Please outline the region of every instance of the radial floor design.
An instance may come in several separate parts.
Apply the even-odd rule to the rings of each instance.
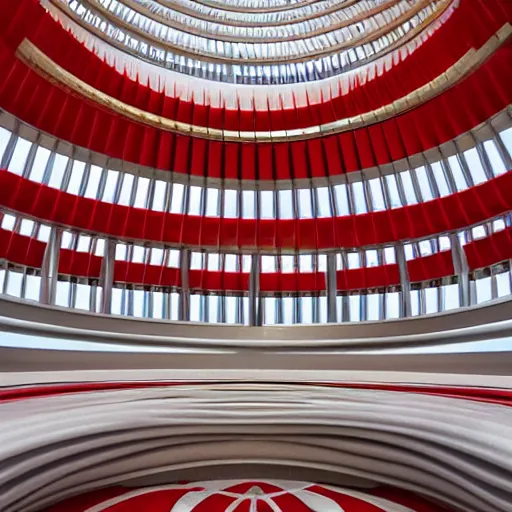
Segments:
[[[103,489],[93,493],[76,497],[51,507],[47,512],[133,512],[137,511],[166,512],[440,512],[449,510],[413,494],[389,488],[351,489],[304,482],[263,480],[241,480],[239,481],[209,481],[131,489],[119,487]]]

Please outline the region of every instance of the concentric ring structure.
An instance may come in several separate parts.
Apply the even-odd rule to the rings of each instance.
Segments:
[[[181,512],[512,512],[511,395],[512,349],[512,1],[497,0],[0,0],[0,512],[123,512],[139,510]]]

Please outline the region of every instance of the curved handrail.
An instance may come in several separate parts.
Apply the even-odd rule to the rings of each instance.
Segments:
[[[157,346],[216,349],[262,349],[272,352],[299,352],[351,351],[450,344],[512,336],[512,298],[500,299],[483,305],[427,316],[377,322],[368,321],[350,324],[337,324],[251,327],[235,325],[161,321],[150,319],[139,319],[85,312],[27,302],[22,300],[0,296],[0,330],[11,332],[36,334],[41,336],[64,337],[101,343],[109,342],[137,346]]]

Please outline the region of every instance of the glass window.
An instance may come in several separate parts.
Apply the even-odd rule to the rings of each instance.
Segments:
[[[418,203],[418,199],[415,192],[410,171],[409,170],[398,173],[401,179],[406,201],[408,205],[416,204]]]
[[[364,187],[362,182],[352,182],[352,188],[354,200],[355,212],[357,214],[367,213],[366,200],[364,191]]]
[[[130,205],[132,190],[134,183],[134,176],[130,174],[124,174],[123,177],[121,189],[118,201],[118,204],[126,206]]]
[[[313,297],[299,297],[299,303],[301,318],[301,323],[305,324],[309,324],[313,323]]]
[[[79,252],[89,252],[91,241],[91,237],[86,235],[79,235],[78,237],[78,241],[76,250]]]
[[[295,299],[292,297],[284,297],[282,300],[283,324],[290,325],[294,323],[294,319]]]
[[[100,182],[102,176],[103,170],[100,166],[92,165],[90,167],[88,180],[87,185],[84,196],[88,198],[96,199]]]
[[[64,156],[60,154],[56,154],[51,171],[51,175],[48,182],[48,186],[54,188],[60,189],[61,187],[66,168],[68,164],[69,158]]]
[[[163,261],[164,254],[164,250],[160,248],[151,248],[150,260],[150,264],[159,266],[162,265]]]
[[[45,225],[40,225],[38,231],[37,238],[39,241],[48,242],[49,240],[51,229],[49,226]]]
[[[12,215],[5,213],[3,216],[1,225],[2,229],[6,230],[11,231],[15,228],[14,227],[16,221],[16,217]]]
[[[319,323],[323,323],[323,324],[327,323],[327,297],[325,296],[320,296],[319,298],[318,296],[319,317],[318,319]]]
[[[262,190],[264,191],[260,191],[260,219],[275,219],[274,196],[274,191]]]
[[[450,190],[444,171],[443,167],[440,162],[436,162],[431,165],[431,167],[436,183],[439,192],[441,198],[450,194]]]
[[[21,291],[23,276],[24,275],[20,272],[10,270],[8,274],[6,293],[9,295],[16,297],[21,297]]]
[[[183,213],[183,205],[184,191],[185,189],[183,184],[178,183],[174,183],[172,189],[172,197],[170,211],[172,213]]]
[[[487,181],[487,178],[481,161],[478,152],[476,148],[473,148],[464,152],[464,156],[470,171],[474,184],[478,184]]]
[[[205,215],[211,217],[219,217],[219,189],[213,188],[208,188],[206,194],[206,208]]]
[[[411,307],[411,316],[416,316],[420,315],[421,311],[420,310],[420,291],[418,290],[414,290],[414,289],[410,291]]]
[[[40,276],[28,275],[26,276],[25,299],[28,300],[39,301],[41,280]]]
[[[375,211],[381,211],[386,209],[385,201],[384,197],[381,183],[380,178],[376,178],[368,180],[368,184],[370,189],[371,196],[373,209]]]
[[[249,219],[255,219],[256,217],[255,190],[242,190],[242,217]]]
[[[493,174],[496,176],[507,172],[505,165],[498,150],[496,144],[494,140],[489,140],[484,142],[484,149],[490,162],[492,169]]]
[[[373,249],[374,250],[366,250],[366,266],[369,267],[374,267],[379,265],[379,261],[378,254],[377,250]]]
[[[502,140],[510,156],[512,157],[512,127],[500,132],[500,137]]]
[[[291,189],[286,190],[278,190],[279,210],[279,217],[282,219],[293,219],[294,217],[293,197]]]
[[[349,298],[349,310],[350,320],[351,322],[360,321],[361,319],[361,312],[360,299],[361,299],[360,295],[350,295]]]
[[[190,267],[191,270],[199,270],[203,269],[203,257],[204,253],[198,252],[191,252]]]
[[[17,140],[15,148],[10,161],[8,165],[8,170],[15,174],[22,175],[24,171],[25,166],[30,150],[32,146],[32,143],[20,137]]]
[[[380,319],[380,300],[381,294],[369,294],[366,296],[367,302],[367,320],[375,321]]]
[[[510,272],[505,272],[496,275],[495,278],[496,278],[497,290],[498,297],[506,296],[511,294],[511,277]]]
[[[99,239],[96,239],[96,243],[95,250],[94,254],[97,256],[103,256],[105,251],[105,240],[101,238],[97,238]]]
[[[451,172],[455,182],[457,190],[460,191],[468,188],[468,184],[465,177],[460,163],[458,157],[455,155],[448,158],[448,162],[450,167]]]
[[[220,301],[219,297],[215,295],[211,295],[207,297],[208,301],[208,322],[215,323],[219,321],[219,316],[220,306],[219,308]]]
[[[101,200],[109,203],[113,203],[115,196],[117,183],[119,175],[119,171],[107,170],[107,175],[104,188],[103,193]]]
[[[79,194],[86,164],[83,162],[77,160],[73,161],[69,182],[66,191],[71,194],[75,195]]]
[[[225,305],[226,309],[225,314],[226,323],[233,324],[237,323],[238,309],[238,297],[226,296],[225,299]]]
[[[360,254],[357,252],[349,252],[348,254],[347,252],[347,257],[348,269],[354,269],[361,268]]]
[[[238,190],[230,189],[224,189],[224,218],[238,218]]]
[[[148,178],[142,177],[138,177],[137,182],[137,188],[135,196],[134,205],[137,208],[146,208],[146,204],[148,193],[150,181]]]
[[[317,213],[318,217],[328,217],[332,216],[331,207],[331,203],[329,191],[329,187],[316,187],[317,201]]]
[[[404,244],[404,252],[406,261],[409,261],[415,258],[415,256],[413,246],[412,244]]]
[[[400,296],[401,296],[400,292],[386,292],[386,319],[396,319],[400,317]]]
[[[163,292],[155,291],[152,292],[153,304],[153,309],[150,313],[150,317],[157,319],[161,319],[164,317],[163,312],[164,314],[163,307]]]
[[[286,273],[293,273],[295,269],[294,268],[294,259],[295,259],[293,255],[282,255],[281,258],[281,272]]]
[[[8,144],[11,137],[11,132],[5,129],[0,127],[0,161],[2,160],[6,149]]]
[[[70,249],[73,243],[74,237],[74,236],[71,232],[67,231],[63,231],[62,233],[61,242],[61,248]]]
[[[146,250],[145,247],[138,245],[133,245],[132,250],[132,259],[131,261],[135,263],[145,263],[145,254]]]
[[[423,240],[418,243],[419,250],[421,256],[428,256],[434,253],[430,240]]]
[[[440,236],[439,239],[439,249],[440,251],[451,250],[451,245],[450,238],[447,236]]]
[[[124,244],[120,243],[116,244],[115,256],[115,260],[126,261],[127,251],[127,246]]]
[[[264,323],[267,325],[274,325],[276,322],[276,318],[277,306],[275,297],[264,297]]]
[[[297,197],[299,217],[302,218],[313,218],[312,198],[310,189],[297,189]]]
[[[447,311],[459,308],[460,307],[460,303],[459,288],[458,284],[451,284],[442,286],[443,293],[444,297],[444,310]]]
[[[317,257],[317,271],[320,272],[326,272],[327,270],[327,255],[323,254],[318,254]]]
[[[264,273],[273,273],[277,271],[276,268],[276,258],[275,256],[267,255],[262,255],[261,258],[261,272]]]
[[[91,289],[90,285],[77,283],[75,291],[75,308],[89,311],[90,307],[90,297]]]
[[[477,226],[472,229],[472,236],[474,240],[479,240],[477,239],[485,238],[487,235],[486,231],[484,227],[485,226],[479,225],[481,226]]]
[[[343,262],[343,255],[339,253],[337,253],[336,256],[336,270],[342,270],[346,267],[345,266]]]
[[[190,316],[189,320],[192,321],[201,321],[201,295],[197,294],[190,294]]]
[[[300,272],[312,272],[313,270],[313,258],[311,254],[303,254],[299,255],[299,268]]]
[[[190,186],[189,188],[188,211],[188,215],[201,215],[202,190],[202,187]]]
[[[36,182],[41,183],[43,179],[45,171],[51,152],[47,149],[40,146],[37,149],[32,166],[30,174],[29,179]]]
[[[133,290],[133,316],[141,318],[145,316],[144,313],[144,302],[145,304],[144,290]]]
[[[336,205],[337,215],[342,216],[350,215],[350,209],[349,202],[347,184],[340,184],[333,187]]]
[[[504,219],[497,219],[493,221],[492,225],[492,229],[493,233],[496,233],[505,229],[506,225]]]
[[[238,271],[238,256],[235,254],[226,254],[224,257],[224,270],[227,272],[234,272]]]
[[[180,251],[176,249],[169,249],[168,252],[167,266],[170,267],[175,268],[179,268],[180,264]]]
[[[174,292],[170,293],[170,319],[175,321],[179,319],[180,309],[180,296],[178,292]]]
[[[220,254],[214,253],[213,252],[208,254],[208,270],[216,271],[220,270]]]
[[[491,281],[492,277],[487,277],[479,279],[475,280],[476,286],[477,304],[480,304],[484,302],[490,301],[492,298]]]
[[[55,304],[62,307],[68,307],[69,303],[70,283],[66,281],[57,281],[56,291],[56,295]]]
[[[163,212],[165,207],[165,202],[167,187],[167,182],[160,180],[156,180],[154,186],[153,194],[153,198],[151,208],[152,210],[157,211]]]
[[[386,183],[388,190],[391,208],[396,208],[402,206],[397,183],[395,174],[391,174],[385,176]]]
[[[119,288],[112,288],[111,307],[111,313],[115,315],[119,315],[123,314],[122,305],[123,307],[123,290]]]
[[[422,166],[415,169],[416,176],[424,201],[428,201],[434,199],[431,187],[430,182],[425,166]]]
[[[252,256],[250,255],[245,254],[241,256],[242,260],[242,272],[246,273],[250,273],[251,271],[251,266]]]
[[[425,310],[426,314],[436,313],[439,311],[438,298],[438,289],[434,287],[429,287],[424,290],[425,296]]]

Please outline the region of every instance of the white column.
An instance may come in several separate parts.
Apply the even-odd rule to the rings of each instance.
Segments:
[[[336,253],[327,253],[327,264],[325,276],[326,284],[327,306],[327,321],[330,323],[334,323],[338,322],[337,315],[336,299],[337,293],[336,259]]]
[[[62,233],[60,228],[52,227],[49,238],[44,254],[41,273],[40,302],[44,304],[54,304],[55,302],[58,276],[58,271],[60,250]]]
[[[470,293],[469,272],[469,268],[465,252],[457,233],[450,234],[450,239],[453,263],[455,272],[458,278],[459,292],[459,301],[461,307],[466,307],[470,305]]]
[[[100,281],[102,292],[101,313],[110,314],[111,312],[112,289],[114,280],[114,272],[115,258],[116,242],[113,240],[106,240],[105,245],[105,250],[103,258],[100,277]]]
[[[187,249],[182,249],[180,257],[180,267],[181,283],[180,302],[179,319],[183,321],[188,321],[190,317],[190,300],[189,279],[190,257],[190,251]]]
[[[400,283],[402,292],[402,316],[407,317],[412,316],[411,299],[411,289],[406,258],[405,257],[404,245],[401,243],[395,246],[396,253],[396,257],[397,263],[399,267]]]

